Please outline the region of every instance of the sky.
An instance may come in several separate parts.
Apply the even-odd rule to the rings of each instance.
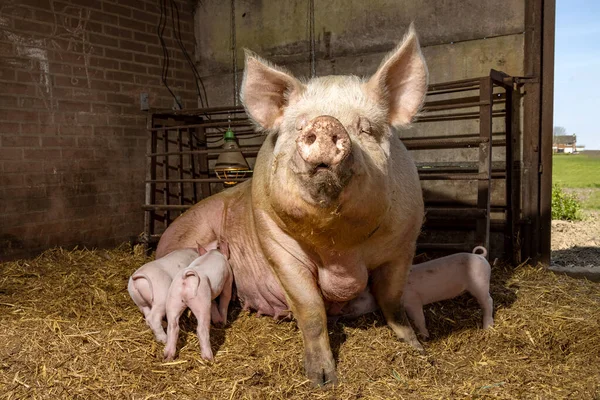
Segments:
[[[563,126],[569,134],[577,134],[577,145],[585,145],[586,149],[600,150],[600,12],[600,0],[556,0],[555,66],[554,107],[554,126]]]

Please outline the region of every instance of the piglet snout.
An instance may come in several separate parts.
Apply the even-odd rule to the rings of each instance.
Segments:
[[[315,168],[323,167],[328,168],[337,165],[351,153],[351,140],[346,130],[340,121],[331,116],[323,115],[315,118],[307,124],[303,128],[296,140],[297,150],[302,159],[311,166]]]

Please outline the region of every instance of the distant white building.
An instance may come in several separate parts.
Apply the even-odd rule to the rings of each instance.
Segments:
[[[560,135],[554,136],[553,141],[553,153],[574,153],[578,151],[576,143],[576,135],[574,134],[572,135]]]

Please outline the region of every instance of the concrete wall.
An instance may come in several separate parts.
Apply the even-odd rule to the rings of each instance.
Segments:
[[[523,66],[524,0],[467,0],[463,1],[413,0],[374,0],[369,2],[354,0],[316,1],[315,10],[317,75],[344,74],[370,75],[375,71],[385,53],[393,48],[403,36],[411,21],[415,23],[430,71],[430,82],[434,83],[485,75],[491,67],[516,75],[522,74]],[[237,67],[243,69],[243,47],[248,48],[276,63],[286,66],[298,76],[307,76],[310,72],[308,0],[261,0],[236,0]],[[232,61],[230,35],[230,2],[203,1],[198,3],[195,19],[196,52],[200,74],[204,76],[212,105],[227,105],[232,103]]]
[[[39,250],[56,245],[109,246],[134,238],[143,231],[143,214],[140,207],[144,199],[145,154],[147,133],[145,113],[140,111],[140,93],[148,93],[151,107],[171,107],[174,101],[160,81],[162,52],[156,32],[159,19],[159,2],[152,0],[18,0],[0,0],[0,259],[32,254]],[[196,107],[195,84],[190,71],[168,25],[164,32],[171,58],[169,83],[186,107]],[[178,1],[181,17],[182,40],[189,52],[194,52],[193,9],[188,2]]]
[[[401,40],[410,23],[414,22],[430,72],[430,83],[435,83],[486,76],[492,68],[517,76],[524,74],[524,42],[525,0],[475,0],[453,1],[425,0],[376,0],[370,1],[348,0],[314,1],[316,43],[316,75],[343,74],[370,75],[375,71],[385,54]],[[245,47],[280,65],[284,65],[298,76],[310,76],[309,29],[309,0],[261,0],[235,0],[238,82],[241,83]],[[196,9],[195,24],[197,64],[206,86],[211,106],[233,105],[233,84],[230,27],[230,2],[200,1]],[[477,194],[476,182],[423,181],[424,196],[428,202],[460,200],[475,205]],[[432,136],[475,133],[479,131],[478,120],[413,124],[411,128],[400,133],[401,137]],[[416,162],[457,161],[477,161],[477,149],[434,150],[412,151]],[[500,205],[505,203],[503,181],[494,181],[492,185],[492,205]],[[504,149],[494,148],[493,161],[504,161]],[[494,120],[494,131],[501,132],[505,129],[502,120]]]

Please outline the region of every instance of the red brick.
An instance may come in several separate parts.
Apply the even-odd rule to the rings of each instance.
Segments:
[[[0,148],[0,160],[8,160],[12,161],[21,160],[23,159],[23,153],[22,149],[18,148]]]
[[[115,15],[110,14],[94,10],[93,10],[90,15],[90,19],[98,23],[102,24],[106,24],[119,25],[119,17]]]
[[[21,95],[36,96],[37,92],[36,86],[31,83],[27,84],[23,83],[7,82],[0,82],[0,93],[7,94]]]
[[[104,56],[110,59],[114,59],[128,61],[132,61],[133,59],[133,55],[131,52],[113,49],[105,48],[104,51]]]
[[[133,82],[134,80],[134,75],[130,73],[114,71],[105,71],[105,79],[110,80],[124,82]]]
[[[136,126],[142,124],[143,127],[146,121],[143,121],[138,117],[133,116],[117,115],[109,115],[108,117],[109,125],[120,126]]]
[[[106,58],[102,57],[92,56],[90,58],[90,65],[96,67],[100,67],[106,69],[118,69],[119,67],[119,61],[114,59]]]
[[[0,187],[16,187],[23,186],[24,184],[24,179],[22,174],[18,173],[2,173],[4,174],[0,174]]]
[[[146,45],[142,43],[136,41],[132,41],[124,39],[120,39],[119,42],[120,42],[119,47],[124,50],[128,50],[140,52],[146,52]]]
[[[48,137],[42,137],[42,147],[46,148],[51,147],[56,147],[60,148],[65,147],[75,147],[76,143],[76,138],[72,137],[56,136],[50,136]]]
[[[17,173],[26,174],[30,173],[39,172],[43,170],[43,165],[42,161],[4,161],[3,163],[4,173]]]
[[[37,36],[45,36],[49,35],[53,33],[53,25],[44,23],[35,22],[31,20],[22,19],[18,18],[13,18],[13,26],[15,30],[20,31],[24,31],[30,34]]]
[[[134,9],[133,12],[133,17],[135,20],[142,21],[146,22],[152,25],[157,25],[159,22],[159,15],[155,13],[150,13],[136,9]]]
[[[91,88],[95,90],[101,90],[111,92],[119,92],[120,90],[120,84],[117,82],[110,82],[103,80],[92,80],[91,83]]]
[[[73,89],[73,99],[80,101],[86,100],[91,101],[102,102],[106,101],[106,93],[95,90],[84,88],[86,89]]]
[[[2,147],[34,147],[40,145],[40,137],[36,136],[0,136],[2,145]]]
[[[87,87],[87,79],[65,76],[54,76],[54,83],[56,86],[69,87],[75,87],[82,88]]]
[[[104,32],[105,34],[118,37],[127,39],[131,39],[133,36],[133,32],[130,30],[119,27],[117,27],[109,25],[105,25],[103,26]],[[136,2],[139,0],[135,0]]]
[[[21,108],[30,109],[47,109],[49,106],[50,99],[40,98],[35,98],[26,97],[22,98],[19,98],[18,106]]]
[[[92,126],[82,125],[80,124],[76,125],[70,124],[72,125],[60,125],[59,128],[59,133],[62,135],[78,135],[85,134],[92,131]],[[105,124],[106,120],[104,117],[104,122]]]
[[[90,112],[91,108],[91,107],[90,103],[82,102],[84,101],[62,101],[62,100],[58,102],[58,109],[61,110],[67,110],[70,112]]]
[[[119,65],[119,70],[132,72],[136,74],[145,74],[147,73],[146,66],[141,65],[137,63],[120,62]]]
[[[14,45],[11,43],[4,42],[0,41],[0,56],[11,56],[15,55],[15,52]]]
[[[95,135],[110,136],[122,136],[123,134],[123,128],[121,127],[109,126],[96,126],[92,129]]]
[[[118,45],[118,38],[116,38],[102,34],[89,34],[89,40],[92,45],[98,45],[112,47],[117,47]]]
[[[63,148],[62,151],[62,157],[65,158],[73,160],[76,159],[89,159],[93,158],[93,150],[89,149],[73,148]]]
[[[161,59],[158,57],[150,55],[144,54],[137,54],[137,52],[134,56],[134,61],[137,63],[141,63],[153,65],[160,65]]]
[[[77,116],[77,120],[78,124],[82,124],[97,125],[106,124],[107,119],[105,115],[98,114],[92,113],[78,113]]]
[[[118,25],[123,28],[125,28],[139,31],[144,32],[146,32],[146,23],[132,19],[120,16]]]
[[[122,107],[117,105],[113,105],[102,103],[104,104],[98,104],[94,103],[93,105],[92,103],[92,112],[95,113],[111,113],[120,114],[122,111]]]
[[[0,95],[0,108],[13,108],[17,107],[17,99],[19,98],[12,96],[6,96]]]
[[[61,155],[61,149],[49,149],[43,148],[29,149],[25,148],[24,151],[24,160],[41,160],[60,159]]]
[[[21,133],[24,135],[49,135],[56,134],[58,131],[57,125],[53,124],[26,123],[21,123]]]
[[[120,6],[120,5],[113,4],[106,2],[102,2],[102,7],[104,12],[115,14],[126,17],[131,17],[133,11],[129,8]]]
[[[12,68],[0,67],[0,79],[5,80],[11,80],[11,81],[16,79],[16,74],[14,68]]]
[[[108,103],[122,103],[129,104],[134,101],[135,97],[131,95],[119,93],[106,93],[106,99]]]

